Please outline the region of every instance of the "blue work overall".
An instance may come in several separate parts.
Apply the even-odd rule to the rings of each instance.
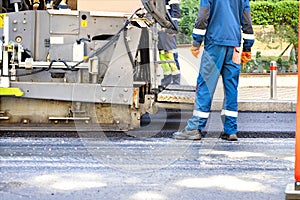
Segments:
[[[202,56],[199,73],[197,80],[196,94],[196,98],[194,106],[193,117],[189,119],[187,123],[186,130],[193,130],[197,129],[201,131],[205,126],[209,117],[212,101],[212,100],[216,87],[220,74],[222,75],[224,92],[224,96],[223,109],[221,113],[224,117],[224,132],[227,134],[237,134],[237,128],[238,104],[237,102],[238,94],[237,90],[239,78],[240,70],[240,64],[233,62],[233,52],[239,49],[232,46],[224,46],[206,43],[204,51]]]

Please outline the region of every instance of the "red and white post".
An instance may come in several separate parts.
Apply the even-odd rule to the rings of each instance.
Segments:
[[[272,99],[276,99],[277,97],[277,65],[276,61],[271,61],[270,66],[270,98]]]

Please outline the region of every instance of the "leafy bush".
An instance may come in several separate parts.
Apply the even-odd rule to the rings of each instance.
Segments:
[[[183,44],[190,44],[192,39],[191,36],[194,26],[195,21],[197,17],[198,10],[200,5],[200,0],[182,0],[180,5],[181,9],[181,13],[182,15],[181,20],[179,25],[180,27],[180,34],[178,34],[178,43]]]
[[[251,11],[253,24],[258,25],[274,25],[275,30],[275,34],[283,40],[288,42],[295,47],[296,52],[297,51],[298,41],[298,12],[299,1],[288,0],[282,1],[273,0],[271,4],[270,1],[263,1],[251,2]],[[281,72],[290,71],[290,66],[295,64],[295,62],[287,61],[282,59],[282,56],[287,49],[285,49],[282,53],[273,59],[277,61],[278,69]],[[246,66],[246,69],[251,69],[254,65],[252,64],[256,63],[259,65],[262,63],[259,63],[260,60],[269,62],[271,60],[268,58],[262,58],[257,61],[253,61],[254,63],[249,62]]]
[[[285,30],[281,31],[284,33],[282,36],[290,39],[290,41],[297,45],[298,39],[297,40],[298,30],[298,6],[299,2],[296,0],[283,0],[285,1],[277,0],[252,0],[250,4],[251,8],[251,12],[253,25],[274,25],[279,28],[280,26],[283,27],[282,25],[287,25]],[[200,2],[200,0],[181,0],[181,7],[182,17],[180,23],[180,33],[178,36],[178,42],[182,44],[191,42],[191,35],[194,25],[195,20],[196,20]]]

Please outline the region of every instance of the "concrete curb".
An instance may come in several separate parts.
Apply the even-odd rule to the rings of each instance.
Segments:
[[[247,99],[240,99],[242,100],[238,100],[239,111],[244,111],[263,112],[296,112],[296,101],[292,100],[267,100]],[[213,111],[217,111],[222,109],[223,101],[221,100],[214,100],[212,105],[212,109]]]
[[[260,112],[296,112],[296,101],[292,100],[255,100],[241,99],[243,100],[238,100],[238,111]],[[183,103],[176,104],[172,103],[169,103],[159,102],[155,104],[160,108],[169,109],[170,109],[193,110],[194,106],[192,103],[187,104]],[[223,100],[214,100],[212,104],[211,111],[221,111],[222,109],[223,104]]]

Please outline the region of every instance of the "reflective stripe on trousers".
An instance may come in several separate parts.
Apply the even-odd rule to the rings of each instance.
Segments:
[[[195,102],[194,107],[193,117],[188,120],[186,128],[188,130],[193,130],[195,129],[202,130],[205,126],[209,117],[211,106],[212,100],[220,74],[222,76],[224,92],[223,113],[225,117],[224,120],[224,132],[228,134],[235,134],[237,131],[237,117],[238,107],[237,98],[238,94],[237,90],[239,78],[240,68],[240,64],[234,63],[232,60],[234,48],[235,47],[221,46],[209,44],[206,44],[204,52],[201,61],[199,73],[197,81],[196,98]]]

